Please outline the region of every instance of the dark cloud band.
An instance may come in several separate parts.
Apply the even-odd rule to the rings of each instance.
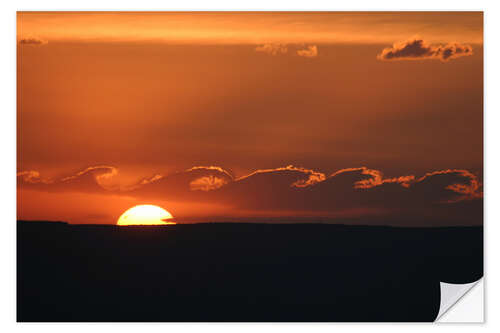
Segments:
[[[274,212],[279,215],[294,212],[332,216],[370,215],[377,214],[393,218],[403,218],[423,216],[429,217],[438,216],[444,220],[464,220],[482,222],[482,185],[476,176],[467,170],[453,169],[430,172],[420,177],[409,175],[385,179],[381,171],[364,167],[342,169],[329,175],[308,169],[289,166],[281,168],[258,170],[240,178],[234,178],[229,172],[217,166],[197,167],[164,176],[158,175],[144,179],[133,186],[118,188],[106,187],[106,183],[117,174],[117,169],[109,166],[90,167],[74,175],[56,180],[42,179],[37,171],[27,171],[18,173],[18,187],[51,192],[71,191],[76,192],[103,192],[146,199],[179,200],[188,202],[221,204],[236,210],[251,212]]]

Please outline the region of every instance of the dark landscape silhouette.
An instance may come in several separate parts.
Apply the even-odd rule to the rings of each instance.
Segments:
[[[17,320],[24,322],[70,321],[176,321],[228,322],[283,321],[289,322],[330,321],[433,321],[438,314],[440,302],[440,282],[467,283],[475,281],[483,276],[483,227],[407,228],[318,224],[269,224],[215,223],[154,226],[72,225],[61,222],[17,222]]]

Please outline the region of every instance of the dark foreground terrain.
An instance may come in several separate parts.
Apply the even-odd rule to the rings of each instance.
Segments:
[[[311,224],[284,225],[268,224],[205,224],[156,227],[129,227],[68,225],[61,223],[18,222],[17,251],[17,321],[433,321],[438,313],[440,301],[440,282],[467,283],[479,279],[483,273],[483,227],[437,228],[407,228],[369,227]]]

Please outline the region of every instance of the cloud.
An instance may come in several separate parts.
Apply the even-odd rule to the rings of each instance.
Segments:
[[[280,172],[289,171],[299,176],[297,180],[289,185],[292,187],[304,187],[308,186],[325,179],[325,174],[312,170],[299,167],[296,167],[292,165],[287,165],[289,166],[272,169],[260,169],[253,172],[245,176],[238,178],[237,181],[240,181],[245,179],[251,177],[261,174],[277,173]],[[303,178],[304,175],[307,178]]]
[[[422,39],[415,37],[406,41],[398,43],[394,43],[392,47],[386,48],[379,54],[377,55],[377,59],[385,61],[401,60],[439,59],[443,62],[465,56],[469,56],[473,54],[472,47],[469,45],[464,45],[456,43],[451,43],[444,45],[433,46],[427,43]]]
[[[134,187],[141,186],[152,183],[159,180],[165,176],[158,174],[156,174],[151,177],[147,178],[144,178]]]
[[[70,182],[79,181],[84,178],[88,175],[92,175],[98,185],[105,187],[106,182],[110,180],[114,176],[119,172],[115,167],[109,166],[93,166],[85,169],[81,171],[74,175],[62,178],[60,182]]]
[[[48,43],[48,41],[37,38],[22,38],[24,39],[20,39],[18,43],[21,45],[25,45],[38,46],[44,45]]]
[[[223,186],[233,181],[232,175],[227,171],[222,168],[215,166],[196,166],[186,170],[159,177],[155,177],[142,182],[131,188],[133,190],[125,192],[129,194],[140,197],[185,200],[199,202],[206,201],[206,192],[218,189]]]
[[[273,44],[264,44],[256,47],[254,51],[266,53],[274,56],[280,54],[285,54],[289,51],[288,50],[287,46],[284,44],[277,43]]]
[[[452,43],[454,44],[448,44],[444,46],[440,46],[437,50],[436,52],[440,57],[442,61],[446,61],[451,59],[455,59],[464,56],[469,56],[473,54],[472,49],[472,47],[468,45],[463,45],[456,43]]]
[[[321,172],[289,165],[285,167],[257,170],[247,175],[235,179],[228,177],[224,169],[194,169],[199,172],[195,176],[191,170],[167,176],[167,180],[148,195],[161,196],[168,201],[178,198],[199,202],[219,204],[252,214],[261,214],[323,216],[333,218],[343,217],[382,216],[386,224],[396,220],[403,224],[409,219],[417,223],[424,223],[436,218],[443,223],[457,223],[464,221],[482,223],[482,189],[477,177],[466,170],[451,169],[430,172],[420,177],[413,175],[406,175],[386,178],[381,171],[364,167],[342,169],[327,176]],[[146,185],[141,191],[148,191]],[[219,182],[219,177],[225,177]]]
[[[304,49],[297,50],[297,55],[304,57],[312,58],[317,56],[318,54],[318,49],[316,45],[311,45],[309,46],[308,46]]]
[[[416,190],[423,192],[426,196],[430,197],[434,196],[436,201],[444,203],[453,203],[466,200],[471,200],[483,197],[482,189],[482,185],[479,181],[476,175],[473,174],[466,170],[454,169],[447,169],[449,170],[436,171],[428,173],[415,182],[415,186]],[[438,188],[449,196],[443,197],[436,197],[441,194],[435,191],[437,187]]]
[[[318,49],[316,45],[303,46],[297,45],[289,45],[278,43],[271,43],[267,44],[260,45],[255,48],[255,51],[260,52],[266,53],[275,56],[281,54],[287,54],[290,49],[295,50],[296,54],[299,56],[311,58],[318,56]]]
[[[157,175],[142,180],[130,188],[104,186],[117,172],[117,168],[106,166],[90,167],[74,175],[56,180],[43,180],[37,171],[26,171],[18,173],[18,187],[36,189],[44,191],[78,191],[82,192],[97,191],[145,199],[186,201],[194,205],[199,204],[219,205],[230,208],[232,212],[239,212],[250,215],[301,216],[322,216],[330,219],[349,218],[378,218],[380,223],[399,224],[404,225],[408,223],[423,224],[456,225],[457,223],[478,224],[482,223],[482,186],[477,176],[466,170],[458,169],[440,170],[429,172],[419,177],[415,175],[405,175],[385,178],[382,171],[365,167],[345,168],[327,175],[314,170],[289,165],[285,167],[258,170],[236,179],[225,169],[215,166],[199,166],[163,176]]]
[[[207,176],[204,176],[191,181],[189,185],[191,190],[196,191],[196,190],[207,191],[214,190],[219,188],[226,184],[227,182],[228,181],[223,178],[221,178],[211,175]]]
[[[17,184],[18,188],[25,188],[49,192],[102,192],[108,190],[114,190],[118,187],[109,186],[112,179],[118,172],[117,168],[110,166],[91,166],[73,175],[60,178],[55,180],[41,178],[39,171],[22,171],[17,173]]]
[[[34,184],[42,182],[46,182],[49,180],[42,180],[38,171],[30,170],[27,171],[17,172],[17,177],[18,181],[21,180],[21,182],[27,183],[30,184]]]
[[[231,174],[227,171],[220,167],[216,166],[196,166],[186,170],[187,172],[198,171],[208,171],[213,170],[221,173],[231,179],[233,178]]]
[[[362,175],[368,175],[369,178],[364,179],[354,182],[354,188],[359,188],[366,189],[381,185],[385,183],[397,183],[405,187],[410,187],[410,182],[414,180],[415,176],[411,175],[407,176],[403,176],[392,178],[383,178],[383,174],[380,170],[369,169],[365,167],[360,167],[358,168],[352,168],[342,169],[334,173],[329,177],[333,177],[341,173],[350,172],[361,172]]]

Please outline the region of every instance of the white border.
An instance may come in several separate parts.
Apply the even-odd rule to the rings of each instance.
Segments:
[[[2,260],[0,301],[1,331],[60,332],[116,331],[123,332],[150,331],[189,332],[201,330],[205,332],[253,332],[257,330],[265,332],[292,332],[313,331],[332,332],[332,330],[353,331],[398,332],[402,329],[408,332],[437,329],[452,332],[459,332],[482,328],[499,330],[499,320],[495,313],[499,310],[497,284],[488,281],[500,281],[498,270],[498,259],[494,254],[499,252],[498,232],[499,214],[493,209],[500,199],[498,191],[500,187],[499,176],[500,165],[497,152],[500,145],[499,132],[499,115],[500,109],[497,98],[500,85],[498,65],[499,52],[498,37],[500,17],[498,11],[498,1],[447,1],[426,0],[402,2],[381,0],[373,1],[321,1],[317,0],[289,1],[256,0],[236,2],[227,0],[195,1],[166,1],[138,0],[106,1],[101,0],[71,1],[54,0],[36,1],[3,1],[0,13],[3,50],[1,54],[2,59],[1,84],[2,99],[1,122],[2,150],[1,177],[3,214],[0,245],[0,251]],[[15,44],[16,10],[311,10],[485,10],[485,203],[485,233],[486,308],[486,326],[450,324],[445,325],[425,324],[15,324],[15,197],[16,125]]]
[[[403,2],[383,0],[373,1],[366,0],[330,2],[332,1],[310,0],[305,1],[265,0],[241,1],[216,0],[206,1],[199,0],[173,1],[143,0],[139,1],[124,0],[120,1],[101,1],[95,0],[66,2],[68,1],[48,0],[42,2],[34,0],[20,0],[15,8],[19,10],[140,10],[189,10],[202,11],[206,10],[213,11],[271,11],[275,10],[282,11],[313,11],[317,10],[332,11],[340,11],[359,10],[366,11],[375,10],[379,11],[388,10],[435,10],[483,10],[485,1],[474,1],[454,0],[452,6],[445,1],[421,0],[417,2]]]

